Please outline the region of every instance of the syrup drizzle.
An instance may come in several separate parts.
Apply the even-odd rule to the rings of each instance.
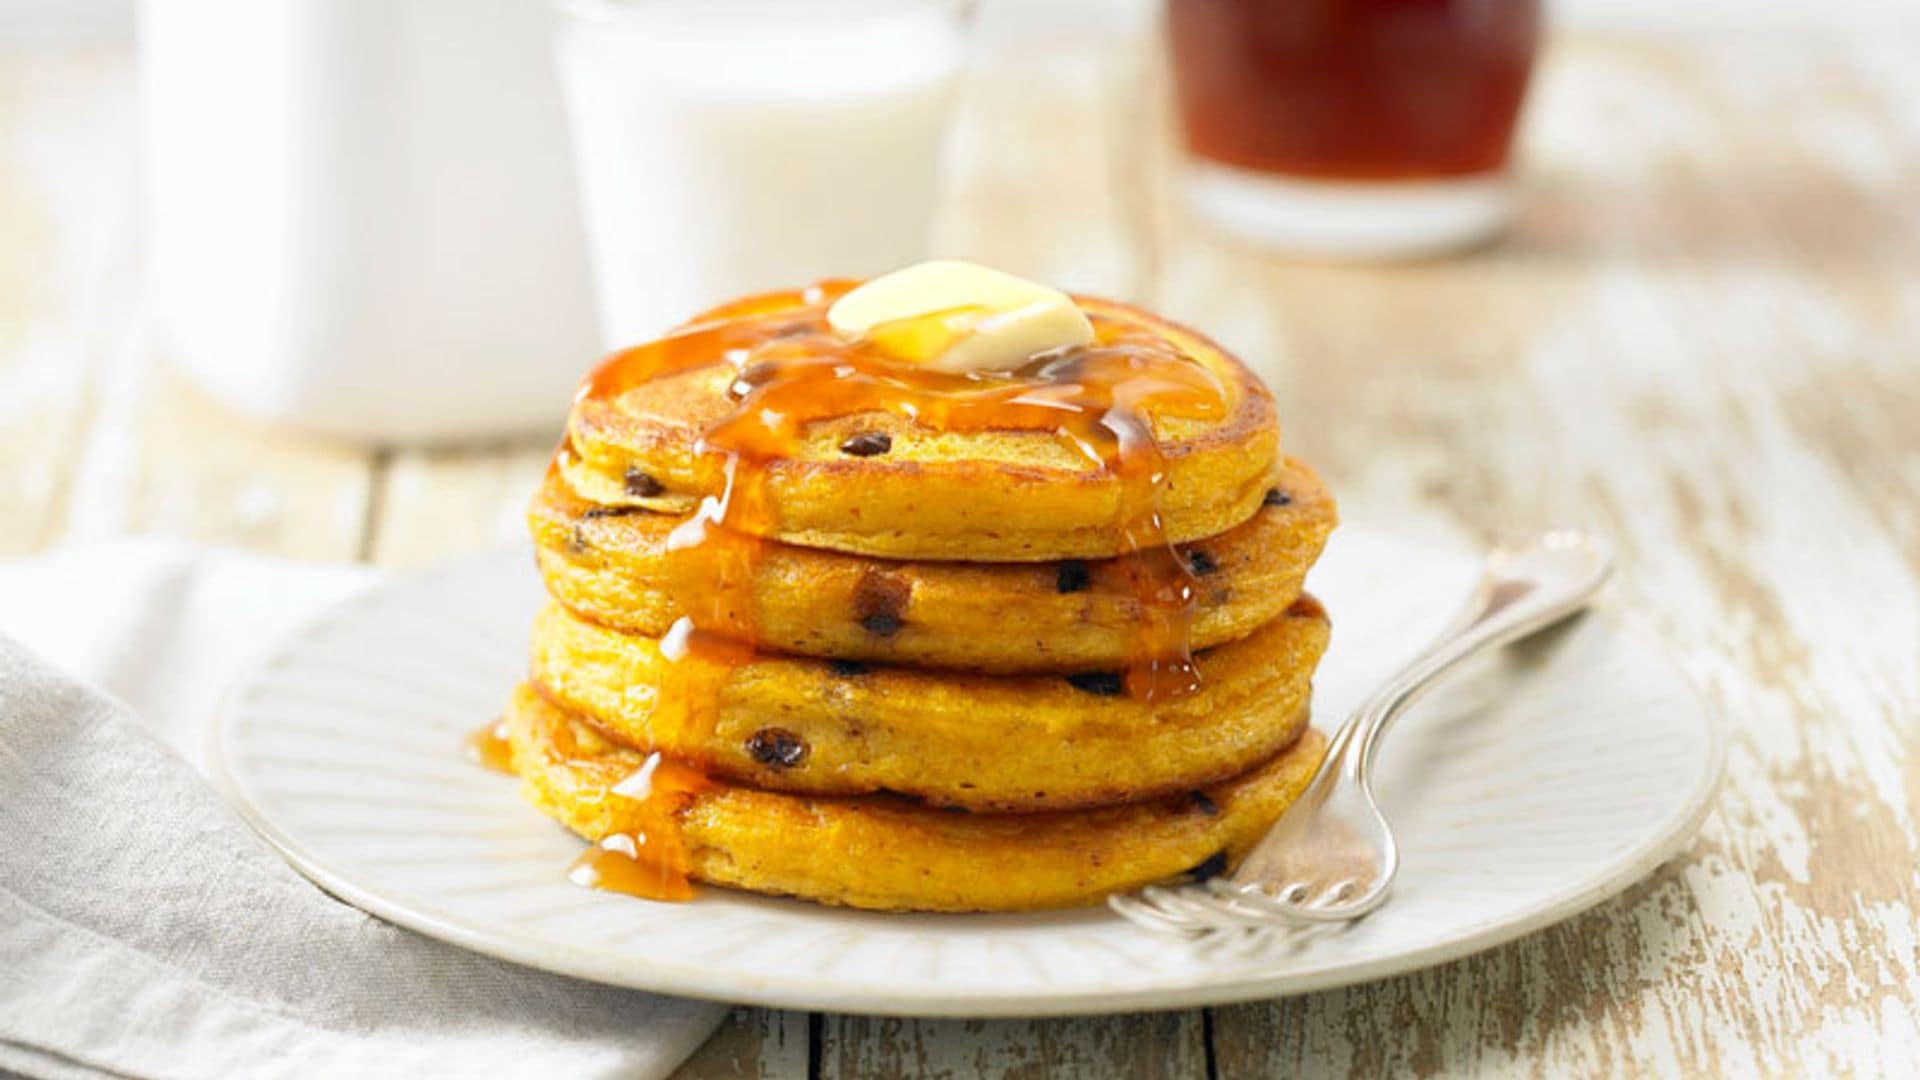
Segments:
[[[569,880],[581,886],[619,892],[657,901],[684,901],[696,895],[689,877],[691,862],[677,818],[694,796],[710,786],[704,774],[655,753],[632,775],[612,788],[619,797],[632,800],[636,808],[636,822],[629,830],[607,834],[578,857],[567,872]]]
[[[504,718],[500,718],[469,734],[464,740],[463,744],[469,759],[493,771],[509,774],[514,773],[507,723]]]
[[[683,614],[661,640],[660,651],[672,674],[657,686],[651,721],[658,740],[696,747],[711,733],[726,677],[753,657],[758,641],[752,607],[752,577],[778,518],[768,487],[773,465],[793,457],[814,422],[867,413],[887,413],[934,432],[1037,431],[1058,435],[1092,466],[1118,477],[1122,493],[1115,526],[1131,594],[1138,604],[1137,637],[1122,685],[1135,698],[1153,703],[1186,696],[1199,689],[1188,641],[1197,592],[1192,570],[1168,543],[1157,502],[1167,475],[1148,414],[1196,420],[1219,419],[1228,409],[1227,392],[1214,375],[1158,338],[1109,320],[1096,320],[1094,345],[1039,356],[1016,371],[952,375],[890,360],[873,342],[953,335],[954,311],[877,326],[865,341],[846,341],[827,327],[826,307],[858,283],[832,280],[798,292],[755,297],[715,309],[663,339],[614,354],[584,380],[575,402],[609,401],[649,381],[723,362],[731,366],[732,411],[705,429],[693,448],[695,490],[708,493],[669,537],[669,582]],[[644,832],[606,840],[583,855],[572,876],[576,882],[666,900],[691,895],[686,854],[669,815]],[[556,468],[574,453],[565,441],[556,453]],[[705,780],[689,779],[679,805]]]
[[[661,340],[616,354],[587,378],[577,400],[610,400],[648,381],[723,361],[735,368],[729,391],[737,407],[701,435],[693,455],[697,490],[710,492],[670,539],[677,599],[688,614],[677,629],[687,658],[738,662],[738,645],[755,645],[750,585],[763,536],[773,532],[777,517],[766,490],[772,465],[792,455],[812,422],[870,412],[889,413],[936,432],[1045,431],[1060,435],[1090,463],[1121,479],[1122,499],[1116,527],[1141,615],[1140,635],[1126,681],[1129,693],[1148,701],[1173,699],[1197,690],[1186,642],[1195,596],[1192,574],[1168,546],[1156,501],[1166,473],[1146,412],[1190,419],[1216,419],[1227,411],[1226,391],[1213,375],[1155,337],[1108,322],[1096,324],[1097,342],[1085,349],[1046,355],[1013,373],[947,374],[889,360],[867,342],[848,342],[829,331],[825,308],[856,283],[835,280],[800,292],[751,298],[716,310]],[[952,333],[953,311],[877,327],[870,338]]]

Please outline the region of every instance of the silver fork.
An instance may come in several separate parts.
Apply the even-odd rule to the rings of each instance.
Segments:
[[[1230,875],[1187,886],[1149,886],[1136,895],[1114,895],[1108,901],[1116,912],[1143,926],[1190,936],[1228,930],[1349,921],[1371,912],[1385,901],[1400,860],[1393,834],[1377,806],[1370,784],[1378,743],[1395,718],[1442,674],[1479,652],[1515,641],[1581,611],[1608,577],[1613,563],[1610,545],[1598,536],[1567,528],[1495,548],[1469,603],[1437,640],[1364,702],[1332,737],[1324,763],[1309,786]]]

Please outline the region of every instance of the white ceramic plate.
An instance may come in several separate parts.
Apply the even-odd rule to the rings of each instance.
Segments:
[[[1377,785],[1405,856],[1393,899],[1377,914],[1332,934],[1237,948],[1199,947],[1143,931],[1101,910],[1025,915],[934,916],[860,913],[709,889],[691,904],[661,904],[575,887],[563,875],[582,843],[518,800],[514,781],[466,762],[460,740],[495,715],[524,667],[526,629],[542,595],[526,554],[502,554],[392,581],[331,611],[284,644],[236,688],[214,734],[214,768],[254,826],[328,891],[386,919],[487,954],[579,977],[676,994],[786,1007],[901,1014],[1032,1015],[1187,1006],[1283,995],[1395,974],[1479,951],[1571,915],[1615,894],[1684,847],[1708,809],[1722,766],[1719,730],[1665,657],[1598,614],[1465,669],[1402,720],[1385,745]],[[1476,560],[1351,527],[1341,529],[1310,583],[1334,615],[1334,641],[1317,679],[1315,712],[1328,727],[1442,625],[1474,581]]]

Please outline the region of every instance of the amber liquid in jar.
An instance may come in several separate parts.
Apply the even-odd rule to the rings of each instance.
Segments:
[[[1197,156],[1242,168],[1324,179],[1396,179],[1450,177],[1498,171],[1504,166],[1530,72],[1539,29],[1539,0],[1170,0],[1169,22],[1180,116],[1189,148]]]
[[[1540,0],[1169,0],[1168,23],[1178,115],[1190,158],[1187,197],[1201,218],[1242,239],[1270,247],[1344,256],[1429,254],[1472,245],[1502,230],[1512,213],[1505,172],[1539,34]]]

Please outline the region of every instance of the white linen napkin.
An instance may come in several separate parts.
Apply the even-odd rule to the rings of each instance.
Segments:
[[[484,958],[394,927],[336,901],[298,875],[238,819],[197,772],[206,719],[227,684],[261,647],[323,606],[370,582],[366,568],[299,563],[146,540],[117,542],[0,567],[0,1067],[42,1076],[662,1076],[703,1043],[725,1012],[723,1006],[608,988]],[[20,642],[80,677],[64,675]]]

